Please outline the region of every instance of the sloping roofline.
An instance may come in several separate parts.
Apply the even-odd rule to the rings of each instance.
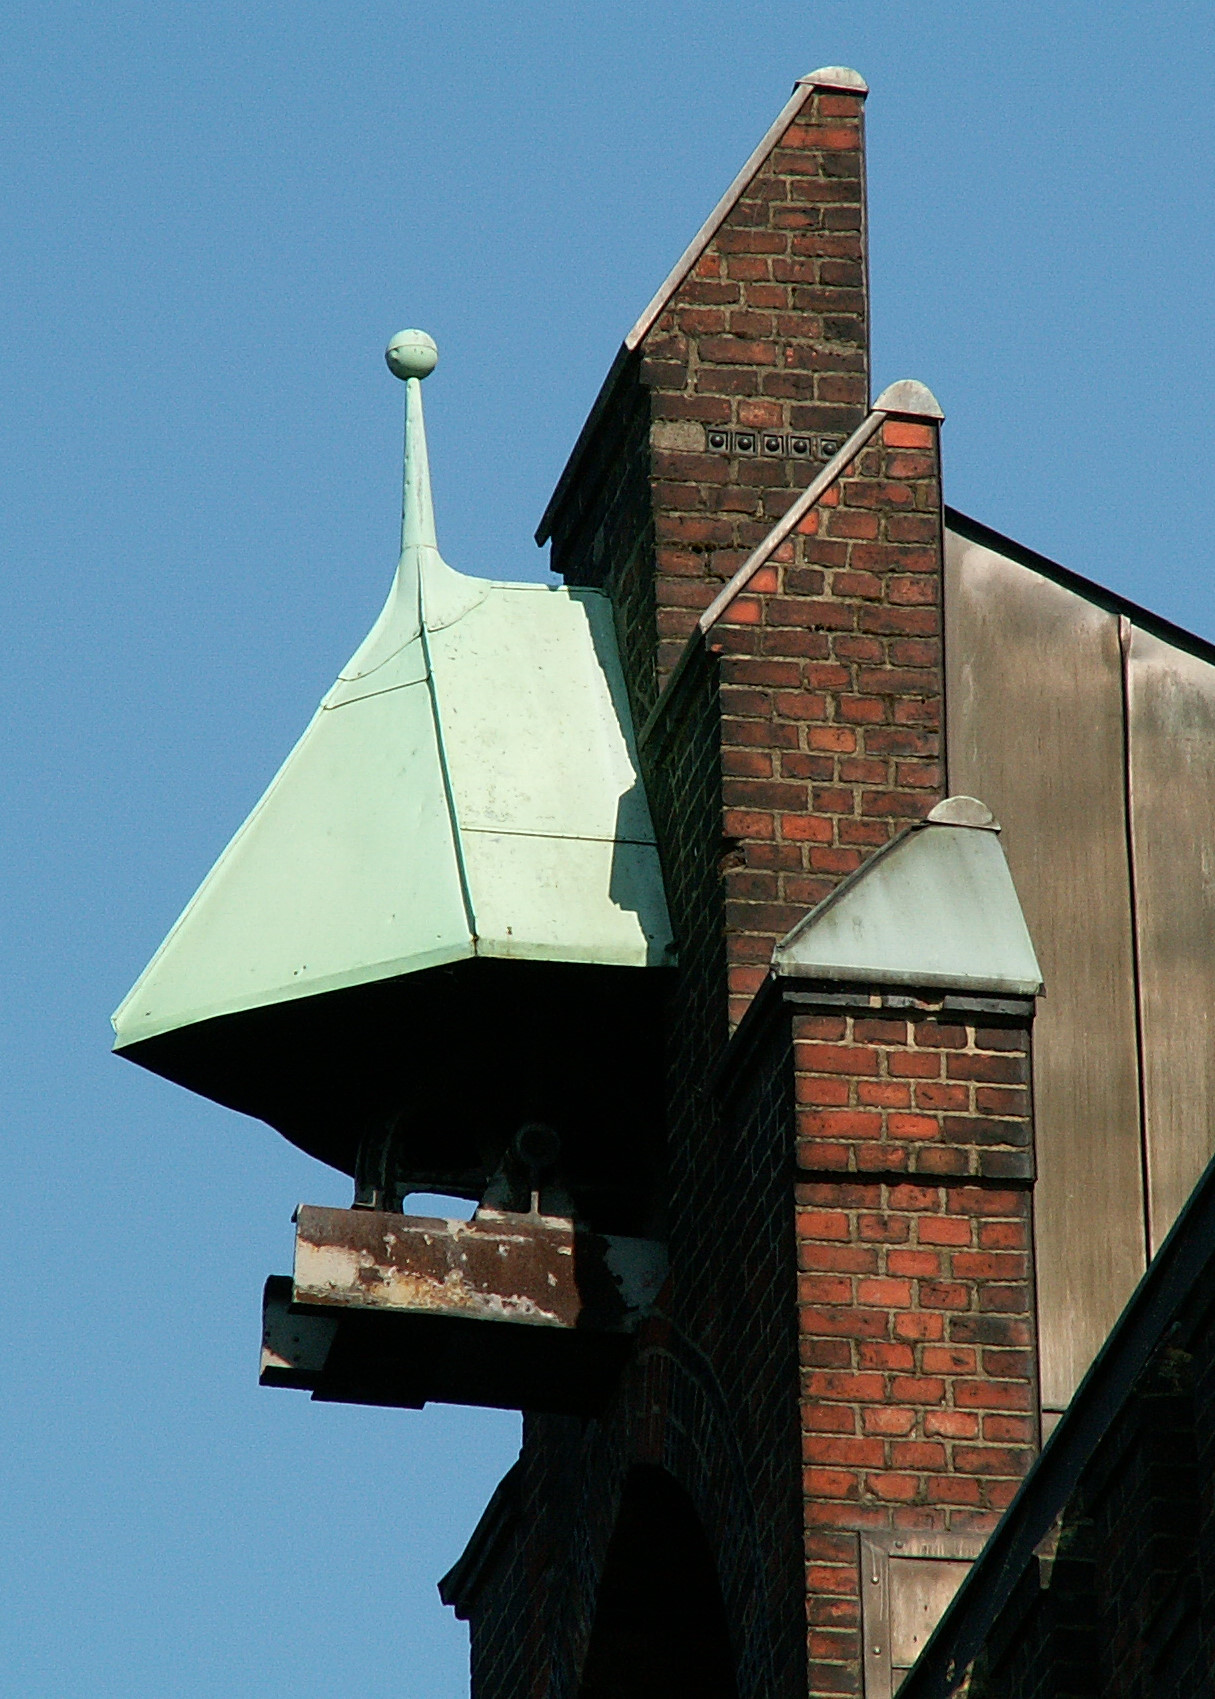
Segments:
[[[761,167],[778,140],[802,106],[809,88],[831,88],[862,96],[868,94],[868,86],[856,71],[843,67],[833,66],[821,68],[798,79],[789,98],[743,166],[625,338],[624,347],[631,351],[638,346],[703,253]]]
[[[1079,595],[1110,613],[1122,615],[1141,628],[1215,666],[1215,644],[1092,580],[1060,564],[956,509],[946,504],[944,511],[946,528],[979,545],[1000,553]]]
[[[616,354],[560,476],[535,533],[535,541],[541,547],[551,536],[552,522],[577,471],[581,458],[608,404],[624,368],[733,209],[804,102],[809,88],[830,88],[865,97],[869,87],[858,72],[844,66],[823,67],[796,80],[791,95],[754,150],[626,336]]]
[[[1040,1543],[1075,1490],[1085,1468],[1138,1379],[1215,1258],[1215,1159],[1209,1164],[1047,1442],[901,1687],[899,1699],[944,1699],[955,1690],[1013,1592]]]

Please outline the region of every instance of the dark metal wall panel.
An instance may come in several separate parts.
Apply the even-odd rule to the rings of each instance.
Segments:
[[[1150,1237],[1155,1252],[1215,1149],[1215,667],[1128,623],[1125,627],[1132,839],[1138,936]]]
[[[1047,994],[1040,1002],[1034,1040],[1036,1146],[1038,1157],[1035,1221],[1043,1405],[1051,1409],[1065,1405],[1139,1279],[1145,1258],[1132,916],[1126,822],[1121,661],[1118,618],[999,553],[949,533],[946,552],[946,668],[948,789],[976,795],[991,807],[1004,826],[1003,843],[1043,971]]]

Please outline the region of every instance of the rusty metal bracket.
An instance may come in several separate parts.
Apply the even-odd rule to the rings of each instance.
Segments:
[[[395,1213],[300,1206],[297,1223],[294,1279],[274,1278],[266,1287],[261,1383],[305,1388],[322,1400],[415,1406],[434,1400],[512,1408],[589,1412],[602,1406],[628,1354],[632,1334],[656,1298],[666,1273],[666,1247],[653,1241],[594,1234],[562,1218],[483,1210],[470,1222],[403,1216]]]

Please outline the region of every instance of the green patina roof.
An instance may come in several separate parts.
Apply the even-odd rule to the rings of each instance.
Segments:
[[[653,829],[641,781],[609,602],[599,591],[492,582],[459,574],[443,563],[436,545],[420,387],[435,358],[429,339],[407,332],[390,344],[389,363],[406,381],[406,463],[401,558],[385,608],[280,770],[114,1016],[118,1049],[217,1016],[393,977],[473,955],[642,967],[670,960],[671,938]]]

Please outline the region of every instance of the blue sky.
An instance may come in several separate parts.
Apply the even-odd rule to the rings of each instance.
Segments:
[[[1211,463],[1214,28],[1208,4],[792,3],[635,5],[324,3],[42,3],[0,18],[0,297],[6,353],[0,396],[0,631],[8,680],[3,758],[1,1107],[0,1669],[22,1699],[278,1699],[313,1690],[443,1699],[466,1692],[466,1636],[434,1592],[519,1443],[517,1419],[494,1412],[349,1410],[255,1385],[262,1278],[288,1269],[294,1204],[348,1202],[348,1185],[271,1134],[110,1058],[107,1018],[378,612],[395,561],[402,394],[381,361],[384,342],[405,324],[430,330],[442,354],[426,392],[440,541],[453,566],[508,578],[544,573],[531,533],[618,342],[803,72],[851,63],[868,78],[875,390],[903,375],[927,381],[944,405],[948,500],[1205,635],[1215,637]]]

